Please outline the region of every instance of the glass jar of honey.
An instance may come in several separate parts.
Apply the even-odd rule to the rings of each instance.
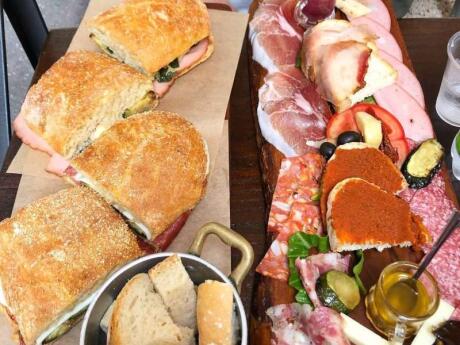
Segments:
[[[390,338],[393,344],[403,343],[404,339],[411,336],[416,333],[422,322],[433,314],[437,310],[439,303],[439,293],[437,283],[431,274],[426,269],[418,280],[413,280],[412,277],[417,269],[417,265],[413,263],[405,261],[400,261],[391,264],[382,271],[377,283],[370,290],[365,300],[366,308],[366,315],[376,329]]]

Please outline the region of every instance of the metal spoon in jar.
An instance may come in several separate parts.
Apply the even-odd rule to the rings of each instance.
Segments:
[[[418,293],[417,281],[420,277],[433,258],[451,234],[460,224],[460,211],[455,210],[446,226],[438,239],[430,251],[425,257],[415,273],[411,278],[400,280],[388,289],[387,295],[390,296],[394,294],[398,294],[400,298],[406,299],[405,305],[409,306],[413,306],[417,303]],[[410,310],[401,310],[401,312],[408,313]]]

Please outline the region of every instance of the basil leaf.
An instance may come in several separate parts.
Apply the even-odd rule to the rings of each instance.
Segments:
[[[173,60],[169,65],[171,68],[175,69],[179,68],[179,62],[178,58],[177,58]]]
[[[312,305],[312,303],[308,295],[304,289],[300,291],[299,290],[295,297],[296,302],[302,304],[307,304]]]
[[[367,291],[362,282],[360,278],[360,275],[362,271],[364,263],[364,254],[362,250],[359,250],[355,252],[356,257],[358,258],[358,262],[355,265],[352,270],[354,275],[355,280],[359,288],[360,292],[364,295],[368,292]]]
[[[321,253],[325,253],[329,252],[330,248],[329,244],[329,240],[328,236],[319,236],[318,243],[318,251]]]
[[[363,99],[365,100],[361,101],[364,103],[374,104],[378,104],[377,103],[374,97],[373,96],[369,96]]]

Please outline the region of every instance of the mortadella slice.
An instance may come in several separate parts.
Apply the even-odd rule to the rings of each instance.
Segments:
[[[364,17],[369,19],[380,24],[385,30],[390,31],[391,27],[391,18],[389,14],[388,10],[385,4],[380,0],[336,0],[336,7],[340,9],[346,15],[349,20],[360,17]]]
[[[420,142],[435,136],[429,116],[416,100],[401,87],[397,84],[393,84],[382,89],[374,93],[374,96],[379,106],[383,107],[394,115],[400,122],[404,130],[406,137],[416,142]]]
[[[398,75],[396,83],[416,100],[419,105],[424,109],[425,105],[423,90],[420,83],[417,78],[414,74],[406,65],[401,62],[397,60],[392,56],[382,51],[381,50],[380,56],[386,61],[397,71]]]
[[[376,44],[380,52],[385,52],[393,57],[399,61],[403,61],[402,52],[396,40],[390,32],[385,29],[382,25],[366,16],[364,16],[355,18],[350,21],[353,26],[366,26],[367,29],[378,37]]]

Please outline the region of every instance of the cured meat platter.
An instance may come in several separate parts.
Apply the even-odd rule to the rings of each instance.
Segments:
[[[321,157],[318,150],[328,158],[322,144],[332,138],[338,141],[336,130],[352,129],[363,134],[361,140],[368,144],[362,124],[345,126],[333,120],[348,117],[367,111],[383,122],[383,135],[377,146],[401,171],[409,185],[395,190],[398,200],[403,199],[409,207],[412,218],[421,223],[419,236],[426,238],[409,246],[399,246],[396,239],[385,248],[364,248],[365,260],[360,276],[366,291],[376,283],[383,268],[393,262],[403,260],[419,262],[447,222],[451,213],[458,205],[445,165],[439,160],[440,169],[432,172],[430,180],[421,187],[405,173],[409,161],[424,142],[428,143],[435,135],[425,108],[423,92],[416,77],[390,0],[354,1],[368,5],[371,13],[353,18],[349,8],[342,8],[343,2],[337,1],[335,15],[337,22],[325,20],[307,32],[296,23],[294,13],[297,0],[255,0],[250,8],[249,45],[249,65],[252,111],[256,125],[257,141],[267,207],[267,254],[257,269],[256,285],[250,319],[251,344],[285,344],[273,328],[276,322],[276,311],[271,307],[299,302],[299,291],[291,281],[292,273],[291,261],[287,259],[288,238],[297,232],[329,236],[333,252],[339,252],[337,245],[332,243],[326,213],[325,171],[332,170],[332,164]],[[353,28],[371,25],[379,54],[396,72],[393,81],[372,88],[373,81],[369,79],[359,87],[363,90],[370,89],[371,109],[361,104],[364,97],[355,103],[356,85],[351,86],[355,93],[350,99],[341,98],[334,85],[352,73],[362,74],[362,65],[354,69],[353,61],[363,61],[346,55],[339,56],[344,63],[336,69],[323,67],[333,65],[339,58],[330,51],[314,54],[313,35],[321,31],[318,27],[328,25],[325,31],[341,31],[330,23],[344,26],[354,41],[356,34]],[[456,310],[451,318],[458,318],[459,270],[460,261],[452,238],[429,268],[440,285],[441,298],[448,301]],[[377,333],[366,316],[364,294],[359,303],[348,315],[372,331]],[[367,57],[366,76],[370,75],[372,52]],[[397,118],[398,127],[385,119],[387,113]],[[335,162],[339,156],[339,143],[334,140]],[[351,264],[357,265],[360,257],[352,254]],[[315,59],[328,59],[325,63],[315,65]],[[310,302],[317,306],[307,288]],[[295,265],[301,274],[302,269],[296,260]],[[395,128],[403,128],[399,137]],[[406,118],[400,113],[411,113]],[[356,210],[349,209],[350,217]],[[348,254],[337,259],[347,259]],[[285,319],[288,313],[283,309]]]

